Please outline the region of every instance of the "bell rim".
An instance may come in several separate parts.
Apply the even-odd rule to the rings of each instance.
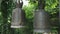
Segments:
[[[11,26],[11,28],[24,28],[26,26]]]
[[[36,32],[40,33],[39,32],[41,33],[46,32],[50,32],[52,30],[47,29],[49,30],[44,30],[40,29],[40,30],[35,29],[32,31]]]

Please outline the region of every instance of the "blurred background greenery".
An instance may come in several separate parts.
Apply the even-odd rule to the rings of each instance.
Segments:
[[[33,34],[33,18],[35,17],[33,15],[34,15],[34,12],[38,8],[38,0],[28,0],[29,2],[27,6],[24,6],[22,8],[25,12],[26,13],[26,16],[25,17],[26,17],[26,27],[25,28],[21,28],[21,29],[20,28],[16,28],[16,29],[10,28],[10,25],[11,25],[11,19],[12,17],[11,16],[12,15],[12,11],[15,7],[16,4],[14,3],[15,0],[0,0],[0,34]],[[49,17],[50,17],[50,24],[51,24],[51,32],[58,32],[58,29],[59,27],[58,27],[59,25],[58,24],[59,24],[59,0],[44,0],[45,1],[45,11],[49,13]],[[42,0],[43,1],[43,0]]]

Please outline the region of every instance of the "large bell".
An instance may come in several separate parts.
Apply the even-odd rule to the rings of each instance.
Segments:
[[[42,0],[39,0],[39,6],[38,11],[37,9],[34,13],[34,25],[33,23],[34,27],[33,25],[34,29],[34,32],[44,33],[45,32],[50,32],[50,26],[49,22],[50,24],[49,20],[49,16],[47,12],[43,9],[44,5],[42,4]]]
[[[50,31],[50,27],[48,15],[44,10],[40,9],[36,11],[35,10],[34,21],[34,31],[37,32],[49,32]]]
[[[24,27],[25,19],[25,13],[22,9],[23,2],[20,2],[20,0],[16,0],[19,2],[16,2],[16,7],[17,8],[13,9],[12,13],[12,17],[11,28],[20,28]]]

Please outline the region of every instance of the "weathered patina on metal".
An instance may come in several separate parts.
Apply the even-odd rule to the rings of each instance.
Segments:
[[[34,21],[34,27],[35,31],[38,31],[41,32],[39,31],[44,32],[48,32],[50,29],[49,18],[48,14],[45,12],[43,12],[45,11],[41,9],[36,11],[35,10]]]
[[[50,28],[49,17],[48,13],[44,10],[44,6],[45,6],[43,1],[42,0],[38,0],[38,11],[37,9],[34,13],[34,25],[33,23],[34,27],[34,32],[40,32],[41,33],[46,32],[50,32]]]
[[[12,14],[12,19],[11,28],[19,28],[24,27],[25,17],[25,13],[23,9],[22,11],[22,8],[23,2],[20,2],[20,0],[16,0],[19,2],[16,2],[16,7],[17,8],[13,9]]]

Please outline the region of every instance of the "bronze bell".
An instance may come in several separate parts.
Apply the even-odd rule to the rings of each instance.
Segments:
[[[35,10],[34,21],[34,31],[39,32],[46,32],[50,31],[50,27],[48,15],[44,10],[40,9],[36,11]]]
[[[12,17],[11,28],[20,28],[24,27],[25,19],[25,13],[23,9],[22,11],[22,8],[23,2],[20,2],[20,0],[16,0],[19,2],[16,2],[16,7],[17,8],[13,9],[12,13]]]
[[[50,28],[49,17],[48,13],[43,9],[44,7],[44,3],[43,5],[42,0],[39,0],[38,3],[39,6],[37,7],[39,7],[38,10],[37,9],[34,13],[34,24],[33,22],[34,32],[44,33],[42,32],[50,32]]]

